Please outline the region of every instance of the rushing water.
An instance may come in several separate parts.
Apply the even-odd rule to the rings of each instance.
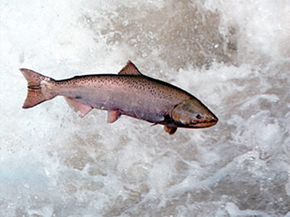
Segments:
[[[179,0],[133,0],[88,0],[76,1],[0,0],[0,150],[0,216],[66,217],[131,216],[223,217],[290,216],[290,93],[290,2],[286,0]],[[219,118],[219,123],[214,128],[197,130],[180,129],[172,136],[167,135],[161,126],[152,126],[148,123],[127,117],[123,117],[113,124],[106,124],[106,113],[101,111],[90,112],[84,119],[79,118],[60,97],[29,110],[22,110],[21,106],[26,96],[26,81],[17,68],[28,67],[57,79],[70,77],[76,74],[103,73],[117,73],[128,60],[132,60],[144,74],[167,81],[183,88],[202,100]]]

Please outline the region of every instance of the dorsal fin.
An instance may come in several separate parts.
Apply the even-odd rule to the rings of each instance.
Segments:
[[[129,60],[124,68],[122,68],[122,70],[117,74],[130,75],[142,75],[142,74],[134,64]]]

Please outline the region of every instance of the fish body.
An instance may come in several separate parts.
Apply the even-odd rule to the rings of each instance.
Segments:
[[[22,108],[30,108],[40,103],[58,96],[64,96],[68,102],[81,116],[85,116],[88,112],[94,108],[108,111],[108,123],[114,123],[121,115],[125,115],[144,120],[152,123],[165,125],[165,131],[172,135],[178,127],[193,128],[202,128],[212,126],[218,121],[217,117],[204,105],[196,98],[187,92],[171,84],[143,75],[130,60],[125,67],[120,71],[118,75],[110,74],[84,75],[62,80],[55,80],[28,69],[20,69],[28,82],[28,96]],[[192,117],[190,117],[195,115],[195,123],[193,123]]]

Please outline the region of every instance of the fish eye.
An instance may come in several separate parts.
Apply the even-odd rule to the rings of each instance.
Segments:
[[[196,117],[197,119],[201,119],[203,117],[199,114],[197,114]]]

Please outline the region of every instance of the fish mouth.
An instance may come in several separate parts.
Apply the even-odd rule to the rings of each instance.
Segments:
[[[213,116],[209,119],[201,120],[197,122],[195,121],[189,125],[191,126],[189,127],[196,128],[206,128],[211,127],[217,124],[218,120],[219,119],[215,116]]]

